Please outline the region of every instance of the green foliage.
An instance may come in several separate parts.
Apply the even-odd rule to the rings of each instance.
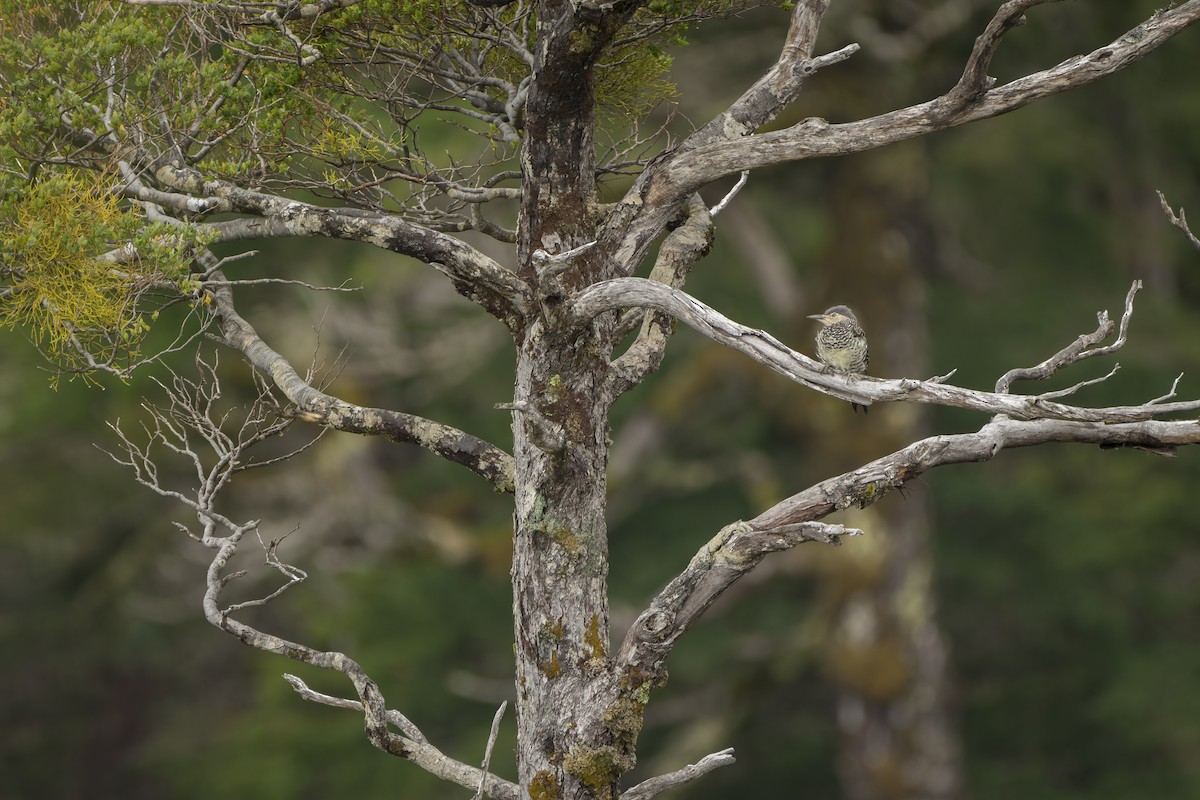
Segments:
[[[200,20],[182,25],[177,15],[103,0],[77,7],[67,2],[38,3],[0,2],[0,108],[17,112],[0,116],[0,171],[17,176],[32,163],[55,155],[72,163],[103,169],[112,153],[135,138],[148,153],[155,153],[164,125],[197,141],[213,141],[210,168],[226,177],[264,179],[285,169],[295,148],[292,136],[303,138],[317,112],[305,93],[316,70],[305,70],[291,58],[277,56],[282,36],[272,28],[248,27],[241,41],[219,45],[220,33]],[[246,53],[265,56],[247,66]],[[83,141],[79,131],[91,131],[91,141]]]
[[[480,28],[492,14],[531,52],[537,27],[533,11],[516,6],[485,12],[466,3],[367,1],[308,20],[292,20],[285,33],[271,25],[249,25],[206,9],[135,8],[113,0],[77,5],[63,0],[35,4],[0,0],[0,112],[0,162],[0,174],[24,176],[34,162],[53,157],[102,170],[113,153],[135,141],[151,157],[160,151],[162,130],[187,131],[184,141],[213,142],[202,163],[207,172],[244,183],[263,185],[283,180],[348,192],[366,180],[358,170],[380,165],[419,175],[421,162],[407,163],[415,150],[415,120],[435,116],[472,128],[475,136],[454,158],[478,156],[480,135],[502,141],[501,133],[450,110],[468,105],[461,95],[427,82],[425,70],[446,51],[480,59],[482,80],[471,89],[502,107],[509,99],[492,77],[517,85],[529,77],[530,65],[510,48],[491,44]],[[675,93],[667,48],[684,45],[687,26],[698,20],[733,13],[748,3],[717,0],[701,3],[657,2],[639,10],[597,66],[597,101],[608,122],[620,129]],[[80,129],[101,136],[81,148]],[[440,158],[441,145],[429,157]]]
[[[602,114],[638,119],[660,102],[674,98],[676,94],[676,86],[669,76],[672,59],[660,45],[641,43],[611,53],[611,62],[620,67],[602,68],[598,72],[596,89],[597,101]]]
[[[681,0],[653,0],[638,10],[627,27],[630,35],[617,37],[615,44],[597,66],[597,100],[601,113],[613,119],[639,119],[658,103],[675,100],[677,89],[669,73],[673,60],[668,50],[688,45],[687,33],[690,27],[701,20],[732,16],[757,4],[744,0],[707,0],[703,2],[685,2]]]

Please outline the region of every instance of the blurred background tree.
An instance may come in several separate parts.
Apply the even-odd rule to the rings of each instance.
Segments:
[[[895,704],[916,688],[951,695],[957,742],[889,742],[888,755],[945,750],[974,798],[1111,798],[1200,795],[1200,543],[1189,502],[1200,464],[1190,449],[1171,462],[1141,452],[1067,448],[1009,453],[983,467],[934,472],[918,488],[845,520],[872,532],[830,552],[801,548],[775,557],[727,597],[673,654],[670,681],[649,706],[639,773],[652,774],[723,746],[736,746],[740,762],[676,793],[698,798],[740,793],[866,797],[908,766],[864,775],[847,755],[868,730],[848,718],[854,702]],[[862,155],[759,172],[727,212],[712,256],[689,283],[696,296],[805,350],[814,332],[804,317],[838,301],[853,304],[871,337],[873,375],[923,377],[955,369],[963,386],[988,387],[1011,366],[1034,364],[1092,325],[1095,310],[1115,307],[1132,277],[1147,282],[1120,374],[1087,395],[1097,403],[1137,402],[1200,369],[1199,258],[1159,211],[1155,188],[1185,207],[1200,207],[1200,87],[1179,77],[1193,73],[1198,45],[1187,36],[1113,78],[998,119]],[[196,616],[202,562],[168,524],[178,511],[137,487],[106,457],[102,422],[135,414],[138,392],[63,382],[55,393],[28,377],[38,358],[26,343],[0,337],[0,480],[7,506],[0,529],[0,671],[0,796],[122,797],[443,795],[445,788],[419,770],[365,747],[358,718],[297,702],[275,662],[216,634]],[[478,761],[494,707],[512,692],[508,570],[510,507],[428,453],[337,436],[299,457],[304,469],[260,474],[245,513],[271,520],[313,579],[270,610],[275,626],[352,650],[413,719],[458,759]],[[963,412],[877,405],[865,420],[829,398],[808,394],[686,330],[680,332],[659,374],[615,410],[610,519],[615,633],[694,550],[700,533],[925,432],[957,431],[978,421]],[[492,405],[511,396],[512,366],[493,325],[428,269],[400,266],[365,248],[346,271],[371,278],[370,297],[262,296],[254,318],[302,364],[317,349],[347,398],[405,407],[503,440],[510,418]],[[838,121],[920,100],[951,85],[989,8],[975,1],[890,3],[837,4],[826,20],[822,42],[860,41],[862,53],[813,80],[793,113]],[[766,9],[686,33],[691,45],[672,50],[682,118],[705,119],[773,59],[787,15]],[[1053,5],[1007,40],[993,71],[1002,80],[1111,40],[1154,9],[1154,3]],[[263,244],[263,262],[285,258],[313,276],[330,252],[310,241]],[[922,642],[928,663],[898,662],[888,641]],[[508,733],[497,744],[497,761],[514,746]],[[856,636],[865,616],[879,636]]]

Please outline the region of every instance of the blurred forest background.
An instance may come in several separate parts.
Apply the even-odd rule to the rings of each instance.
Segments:
[[[1182,450],[1175,459],[1074,445],[1004,453],[988,464],[937,469],[914,489],[840,520],[869,530],[839,549],[808,545],[774,556],[726,597],[673,653],[670,682],[649,703],[637,779],[732,745],[739,760],[673,796],[841,797],[837,701],[848,685],[885,694],[896,669],[883,647],[851,659],[834,641],[848,599],[885,576],[889,536],[907,543],[908,569],[929,577],[916,616],[939,623],[948,661],[950,707],[968,795],[978,799],[1200,797],[1200,529],[1192,502],[1200,476],[1200,451]],[[1200,31],[1191,30],[1116,77],[1009,115],[868,154],[760,171],[717,221],[717,245],[688,288],[718,310],[811,352],[811,315],[838,301],[855,307],[871,338],[873,375],[925,377],[958,369],[953,382],[986,389],[1007,369],[1035,364],[1094,326],[1098,309],[1118,315],[1131,280],[1145,280],[1118,374],[1079,396],[1080,404],[1136,403],[1165,393],[1181,371],[1180,396],[1200,396],[1200,257],[1160,211],[1155,189],[1200,217]],[[0,347],[0,797],[193,798],[446,797],[449,790],[414,766],[375,751],[363,737],[361,716],[300,701],[279,675],[292,670],[321,690],[345,694],[338,682],[244,647],[203,623],[199,602],[209,553],[171,527],[183,511],[140,487],[100,449],[115,446],[106,420],[135,424],[149,380],[92,389],[75,380],[52,391],[36,351],[18,335],[1,336]],[[410,447],[333,433],[286,466],[244,475],[229,516],[260,519],[275,538],[293,530],[283,554],[312,577],[255,617],[264,628],[355,655],[398,707],[451,756],[478,763],[496,705],[511,695],[510,499],[491,494],[475,476]],[[980,416],[927,407],[875,406],[865,419],[683,329],[659,372],[615,408],[610,510],[614,635],[720,526],[919,436],[978,428]],[[457,296],[439,274],[367,247],[306,241],[267,244],[239,275],[282,260],[318,284],[349,278],[367,289],[350,295],[272,289],[239,304],[272,344],[301,364],[316,352],[347,400],[423,414],[507,445],[512,378],[510,344],[497,323]],[[883,2],[835,3],[822,29],[822,52],[858,40],[861,53],[816,75],[781,126],[812,115],[842,121],[922,101],[949,88],[995,2]],[[776,58],[788,15],[765,9],[696,27],[674,54],[680,130],[708,119]],[[1034,9],[1030,24],[1006,37],[991,73],[1003,81],[1108,43],[1153,11],[1155,2],[1068,3]],[[222,353],[227,395],[253,390],[245,365]],[[512,717],[505,722],[492,767],[511,778]],[[1089,362],[1060,377],[1059,386],[1104,374],[1112,363]]]

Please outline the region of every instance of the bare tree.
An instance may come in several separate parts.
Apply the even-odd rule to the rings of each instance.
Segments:
[[[1138,284],[1130,288],[1118,323],[1100,313],[1097,327],[1033,367],[1010,370],[988,391],[954,386],[949,377],[886,379],[838,374],[760,330],[741,325],[683,291],[689,272],[708,253],[718,214],[737,190],[710,209],[697,192],[716,181],[765,166],[867,150],[998,115],[1120,71],[1200,19],[1200,0],[1159,11],[1111,43],[999,86],[987,73],[1004,36],[1045,0],[1008,0],[997,9],[976,40],[959,81],[940,97],[846,124],[812,118],[770,133],[758,133],[794,101],[808,78],[855,55],[857,43],[818,54],[817,30],[832,0],[799,0],[777,62],[718,115],[677,141],[649,128],[607,132],[597,122],[606,106],[634,119],[645,114],[664,63],[659,45],[681,24],[737,9],[726,1],[686,4],[612,0],[472,0],[465,6],[420,1],[391,6],[348,0],[280,3],[129,0],[121,3],[43,3],[0,21],[0,72],[5,80],[0,152],[3,185],[0,320],[31,325],[40,344],[70,369],[124,375],[156,355],[138,350],[141,335],[165,305],[191,309],[174,350],[205,329],[246,358],[262,381],[259,401],[233,428],[218,410],[216,372],[163,384],[168,397],[139,438],[124,430],[120,455],[140,482],[192,509],[199,528],[187,531],[212,552],[203,609],[209,622],[253,647],[342,673],[353,687],[353,699],[324,695],[289,677],[302,698],[362,713],[371,744],[490,798],[648,798],[734,760],[728,749],[621,791],[621,779],[634,765],[643,712],[675,644],[721,594],[770,554],[810,540],[830,544],[858,531],[821,521],[838,510],[871,504],[938,465],[988,460],[1004,449],[1064,441],[1165,451],[1200,440],[1200,422],[1164,418],[1200,408],[1170,392],[1135,406],[1093,408],[1072,404],[1071,395],[1094,380],[1035,396],[1012,393],[1015,382],[1047,378],[1086,358],[1111,355],[1125,343]],[[255,448],[295,422],[417,445],[468,468],[514,501],[513,564],[518,784],[451,759],[429,742],[350,656],[286,640],[243,622],[238,612],[270,601],[306,576],[259,536],[258,523],[225,517],[217,500],[239,472],[277,459],[253,460]],[[975,433],[927,437],[720,528],[646,607],[619,644],[610,642],[605,509],[610,407],[660,365],[676,320],[803,387],[859,404],[907,402],[961,407],[990,416]],[[271,347],[237,308],[236,257],[217,258],[210,247],[277,237],[321,237],[366,243],[431,265],[512,334],[516,367],[511,450],[405,411],[360,406],[333,395]],[[226,567],[247,540],[258,541],[284,582],[261,599],[228,604],[221,594],[241,573]],[[188,493],[160,483],[157,463],[165,452],[186,458],[197,484]],[[618,202],[601,204],[598,179],[634,176]]]

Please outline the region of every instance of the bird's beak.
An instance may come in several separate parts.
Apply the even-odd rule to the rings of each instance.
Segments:
[[[822,321],[826,318],[824,314],[817,314],[815,315],[808,315],[807,318],[814,320]]]

